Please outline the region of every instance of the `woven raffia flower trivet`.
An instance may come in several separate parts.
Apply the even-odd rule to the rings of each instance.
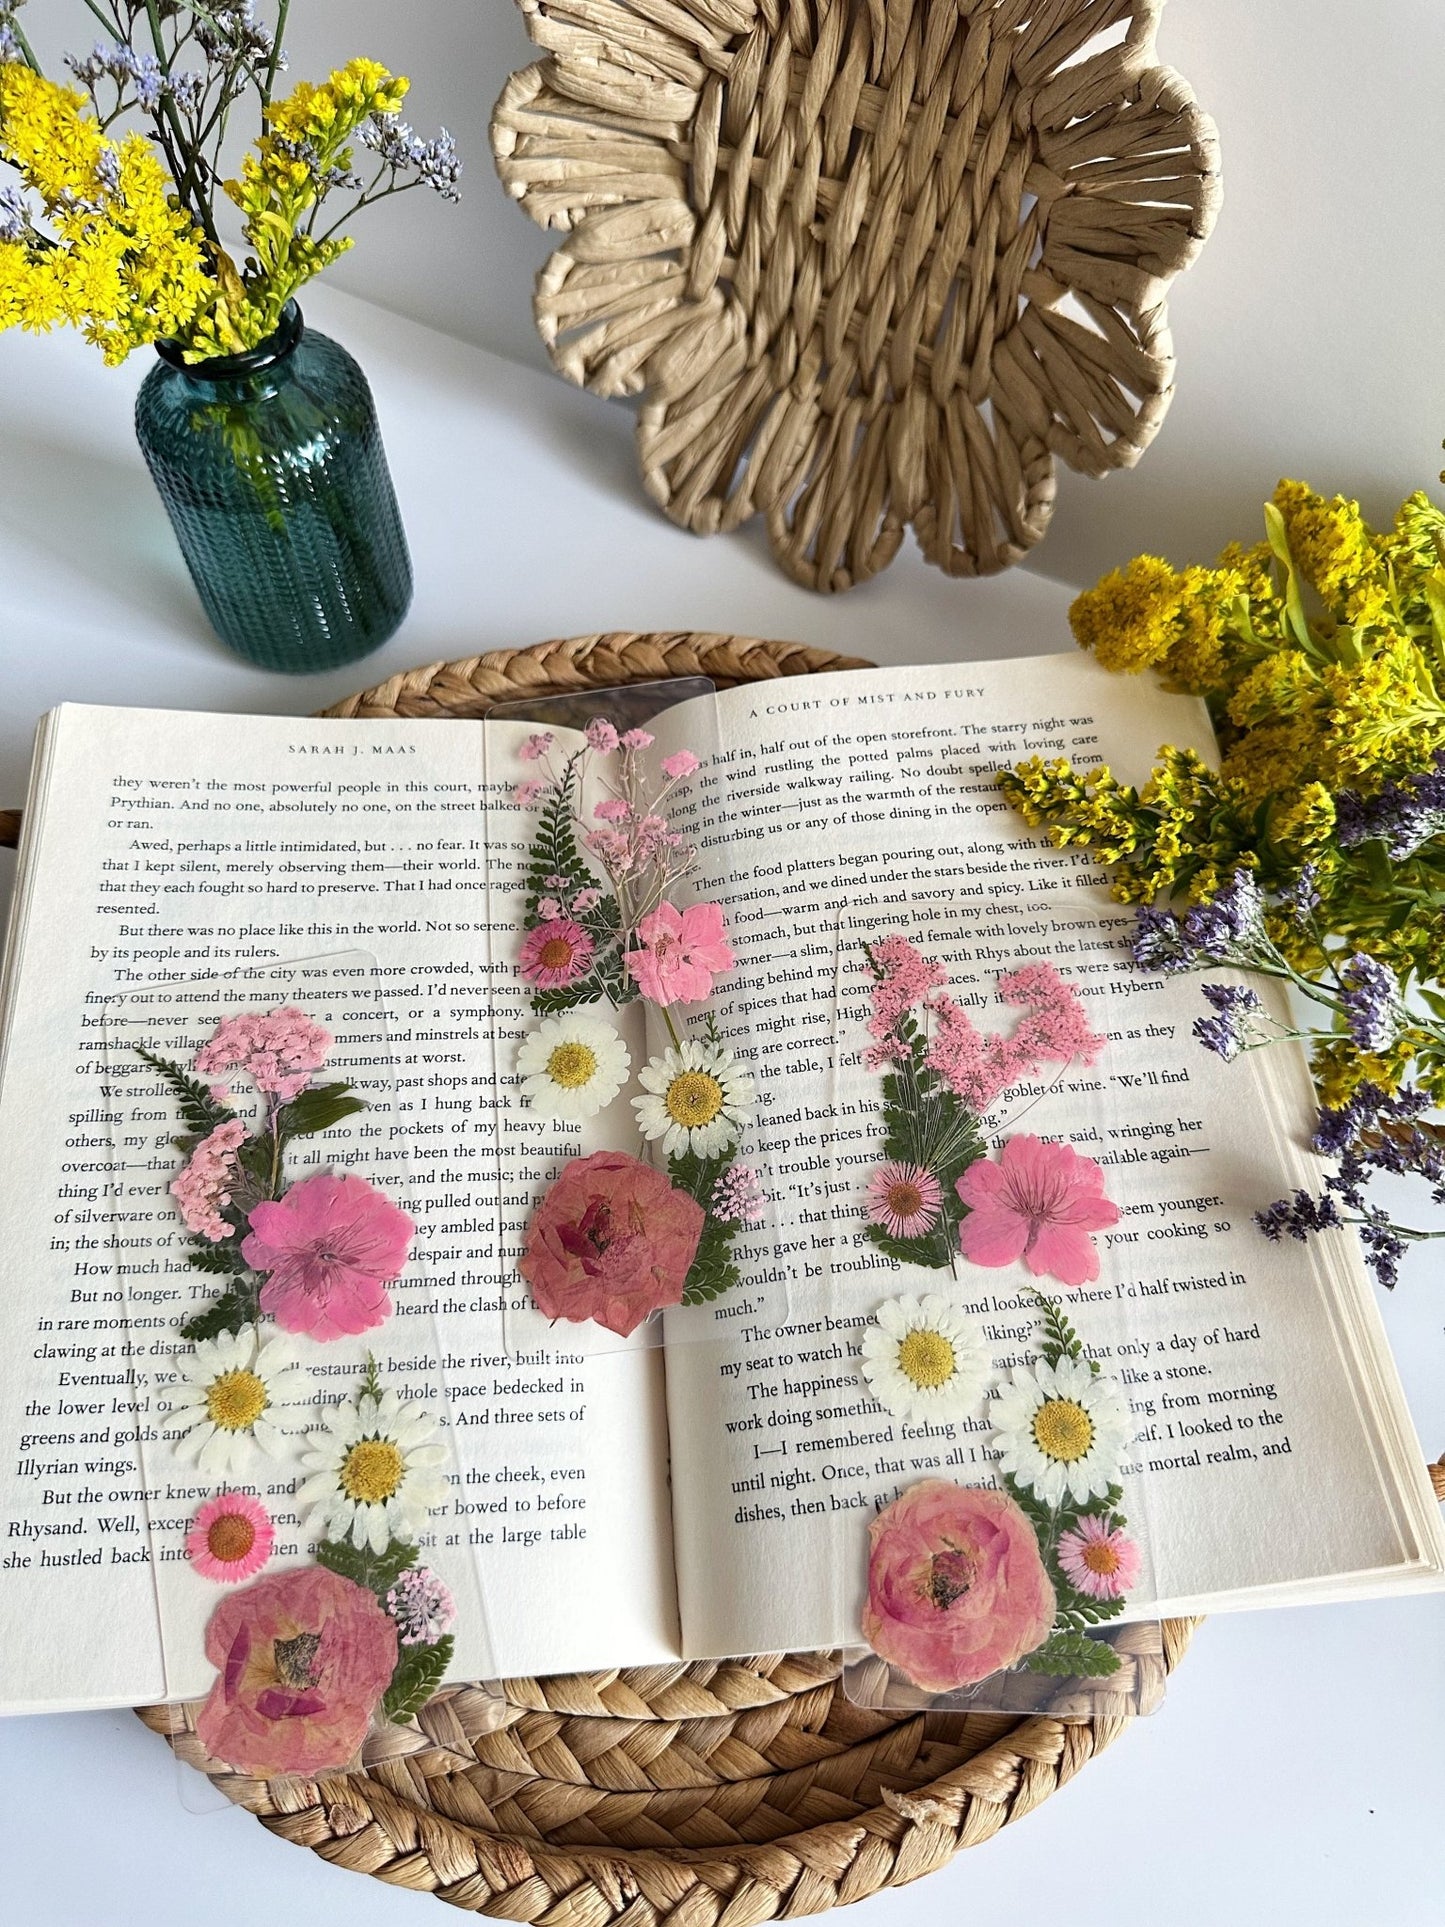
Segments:
[[[501,1682],[507,1709],[497,1727],[493,1701],[465,1686],[445,1689],[409,1728],[390,1728],[368,1744],[363,1773],[276,1789],[211,1768],[219,1787],[276,1833],[338,1864],[504,1919],[570,1927],[752,1927],[763,1920],[819,1911],[919,1877],[1039,1805],[1129,1724],[1116,1717],[1073,1726],[1041,1717],[904,1715],[861,1710],[843,1697],[835,1655],[772,1656]],[[390,679],[325,713],[345,717],[481,715],[500,701],[699,673],[726,684],[866,665],[819,649],[719,634],[603,634],[428,666]],[[1166,1623],[1161,1654],[1136,1662],[1149,1693],[1187,1647],[1192,1622]],[[203,1771],[207,1763],[190,1731],[172,1735],[173,1711],[154,1707],[140,1716]]]
[[[601,396],[642,395],[637,440],[645,488],[673,519],[698,534],[730,529],[762,512],[780,564],[816,590],[843,590],[889,564],[911,523],[927,559],[957,575],[991,573],[1018,561],[1042,536],[1053,512],[1056,458],[1092,477],[1133,465],[1158,429],[1172,393],[1174,362],[1164,297],[1209,236],[1220,198],[1216,132],[1182,78],[1154,60],[1160,0],[518,0],[530,36],[547,56],[510,79],[493,113],[492,142],[502,183],[538,223],[569,234],[537,278],[536,324],[559,372]]]

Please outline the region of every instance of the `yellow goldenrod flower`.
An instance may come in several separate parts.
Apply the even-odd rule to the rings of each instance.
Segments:
[[[1152,556],[1140,556],[1123,571],[1115,571],[1076,599],[1068,615],[1078,645],[1093,652],[1106,669],[1135,673],[1161,660],[1177,637],[1185,583],[1166,562]]]

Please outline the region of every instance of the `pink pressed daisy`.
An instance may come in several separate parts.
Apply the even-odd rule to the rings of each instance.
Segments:
[[[201,1576],[224,1584],[250,1579],[266,1565],[274,1546],[274,1525],[264,1505],[246,1493],[233,1491],[221,1493],[205,1502],[197,1512],[184,1542],[189,1560]]]
[[[942,1187],[930,1171],[918,1165],[892,1162],[880,1166],[869,1179],[866,1189],[866,1212],[869,1219],[896,1238],[910,1238],[926,1234],[937,1222],[942,1203]]]
[[[594,952],[593,940],[582,926],[567,917],[543,921],[528,934],[521,951],[519,966],[523,979],[540,988],[552,989],[570,986],[585,976]]]
[[[1073,1586],[1081,1592],[1098,1599],[1115,1599],[1126,1593],[1137,1583],[1141,1564],[1141,1550],[1119,1527],[1111,1531],[1103,1518],[1091,1514],[1080,1518],[1077,1528],[1063,1535],[1058,1546],[1059,1565]]]

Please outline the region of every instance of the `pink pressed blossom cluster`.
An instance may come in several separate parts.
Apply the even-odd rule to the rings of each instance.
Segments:
[[[455,1621],[456,1611],[453,1596],[446,1584],[428,1567],[412,1567],[403,1572],[384,1597],[385,1608],[396,1624],[401,1646],[435,1645],[446,1635]]]
[[[641,947],[628,951],[626,961],[643,997],[660,1007],[704,1001],[710,993],[715,977],[729,971],[736,961],[726,938],[723,911],[717,903],[694,904],[681,911],[666,901],[637,924],[636,935]]]
[[[193,1068],[204,1077],[216,1078],[238,1071],[248,1075],[259,1091],[281,1103],[288,1102],[307,1086],[313,1073],[323,1065],[332,1042],[331,1034],[294,1006],[282,1006],[267,1012],[247,1012],[223,1021],[207,1044],[196,1055]]]
[[[231,1201],[232,1185],[238,1172],[237,1151],[247,1135],[245,1125],[236,1118],[219,1125],[197,1145],[188,1162],[169,1187],[189,1231],[217,1243],[228,1237],[232,1228],[221,1214]]]
[[[1077,991],[1047,962],[1031,962],[997,980],[999,999],[1025,1012],[1011,1035],[981,1031],[966,1010],[944,990],[947,974],[899,935],[872,945],[869,952],[876,975],[868,1031],[875,1040],[864,1057],[869,1069],[878,1069],[907,1055],[898,1033],[903,1019],[914,1009],[932,1029],[924,1061],[972,1111],[981,1116],[1006,1091],[1047,1064],[1064,1064],[1077,1059],[1091,1065],[1108,1040],[1091,1029]]]
[[[712,1214],[722,1222],[756,1227],[764,1221],[767,1197],[757,1172],[752,1167],[742,1164],[733,1164],[718,1179],[712,1198]]]

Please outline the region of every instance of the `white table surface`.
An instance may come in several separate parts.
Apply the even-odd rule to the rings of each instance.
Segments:
[[[627,414],[481,351],[326,289],[311,291],[307,315],[356,352],[373,382],[416,566],[417,600],[399,635],[363,664],[301,680],[260,672],[229,656],[209,633],[133,440],[129,412],[145,360],[109,373],[79,341],[0,336],[0,805],[21,801],[35,719],[62,699],[273,713],[309,711],[386,674],[428,660],[592,630],[706,628],[800,639],[897,663],[1036,653],[1066,648],[1069,587],[1028,572],[981,584],[951,583],[906,551],[880,581],[835,602],[813,597],[780,577],[758,533],[700,542],[673,530],[643,499],[635,478]],[[1438,1852],[1445,1697],[1445,1598],[1213,1618],[1201,1632],[1164,1705],[1037,1813],[918,1885],[861,1903],[859,1927],[900,1927],[940,1914],[1013,1927],[1038,1913],[1076,1927],[1209,1927],[1268,1920],[1272,1927],[1439,1927],[1445,1916]],[[273,1838],[239,1810],[191,1811],[167,1751],[126,1712],[0,1721],[0,1915],[9,1927],[63,1927],[82,1922],[184,1927],[218,1917],[393,1924],[441,1919],[432,1900],[342,1872]],[[1417,1256],[1385,1311],[1419,1427],[1432,1456],[1445,1446],[1445,1264]]]

